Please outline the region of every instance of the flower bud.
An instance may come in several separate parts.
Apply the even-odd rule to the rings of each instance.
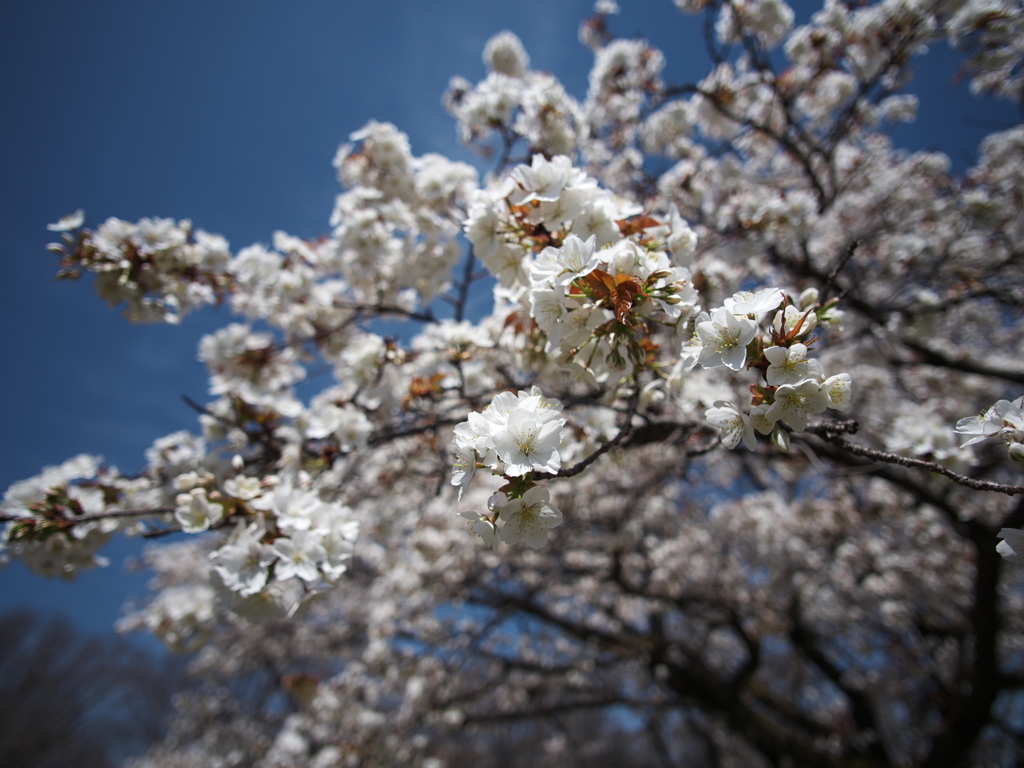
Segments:
[[[771,439],[777,448],[784,453],[790,453],[790,440],[788,432],[778,428],[776,428],[771,435]]]
[[[809,287],[800,294],[798,301],[800,308],[804,310],[817,303],[819,298],[819,292],[817,288],[813,287]]]
[[[1024,443],[1015,442],[1010,444],[1008,447],[1008,452],[1009,456],[1013,461],[1020,462],[1024,462]]]

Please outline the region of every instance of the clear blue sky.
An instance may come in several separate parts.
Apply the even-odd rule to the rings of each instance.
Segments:
[[[592,0],[518,0],[514,3],[456,0],[352,2],[341,0],[178,0],[172,2],[38,0],[0,5],[0,246],[7,277],[0,284],[0,313],[10,341],[0,382],[3,406],[0,489],[80,452],[98,453],[127,473],[139,470],[152,439],[180,429],[196,429],[195,415],[180,401],[183,394],[204,402],[207,379],[194,354],[200,336],[229,321],[227,313],[190,316],[181,327],[131,326],[95,298],[90,285],[54,284],[55,260],[45,251],[47,223],[82,207],[91,226],[112,215],[135,221],[144,216],[188,217],[199,227],[226,235],[235,251],[253,242],[267,242],[277,228],[305,238],[325,234],[337,186],[331,161],[338,145],[370,119],[389,120],[409,134],[414,154],[437,152],[472,162],[456,142],[454,124],[439,105],[450,76],[460,74],[475,82],[484,74],[480,53],[491,34],[509,28],[522,38],[535,68],[557,74],[572,94],[583,99],[592,54],[577,42],[577,25],[591,13]],[[29,602],[49,611],[65,610],[90,629],[109,630],[127,593],[142,594],[144,577],[125,578],[120,562],[136,545],[111,549],[112,566],[69,585],[34,580],[18,563],[0,571],[0,609]],[[950,92],[953,58],[938,49],[917,65],[924,84],[921,119],[896,137],[909,147],[940,147],[958,159],[973,150],[987,126],[964,123],[965,116],[1014,120],[1018,113],[1007,105],[977,107],[963,86]],[[674,81],[697,80],[707,71],[698,18],[682,16],[669,0],[620,0],[623,11],[611,24],[622,37],[642,32],[667,53],[667,76]],[[816,3],[795,3],[801,15]]]

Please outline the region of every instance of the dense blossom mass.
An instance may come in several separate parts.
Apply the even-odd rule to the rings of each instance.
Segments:
[[[121,625],[151,630],[175,649],[200,650],[194,666],[208,684],[182,700],[171,735],[137,765],[359,766],[493,764],[493,723],[516,720],[535,730],[552,765],[600,720],[607,735],[578,750],[629,750],[610,736],[631,727],[643,756],[616,753],[626,764],[819,765],[1013,765],[1023,736],[1024,576],[1005,562],[1023,560],[1024,366],[1024,128],[988,135],[968,172],[954,175],[944,154],[896,149],[889,129],[916,116],[911,61],[939,43],[957,49],[972,92],[1019,100],[1024,83],[1024,8],[1011,0],[828,2],[803,20],[782,0],[675,0],[683,13],[704,15],[711,70],[697,82],[674,82],[668,56],[643,40],[614,37],[616,2],[601,0],[579,35],[595,56],[586,95],[572,97],[552,74],[535,71],[520,39],[504,31],[486,43],[482,81],[453,78],[443,100],[463,141],[491,162],[488,173],[435,154],[416,155],[399,127],[374,121],[352,134],[333,159],[341,187],[325,237],[306,239],[282,232],[239,250],[188,221],[107,219],[91,229],[81,211],[52,224],[62,277],[91,276],[98,295],[133,321],[178,323],[187,313],[221,304],[234,320],[199,344],[211,385],[195,429],[155,439],[141,473],[125,474],[94,456],[79,456],[10,487],[3,499],[4,558],[21,558],[36,574],[69,578],[104,561],[101,548],[114,535],[190,534],[147,550],[156,592]],[[232,699],[230,680],[271,676],[265,703]],[[311,398],[296,387],[325,365],[331,381]],[[382,335],[380,319],[405,323],[399,337]]]

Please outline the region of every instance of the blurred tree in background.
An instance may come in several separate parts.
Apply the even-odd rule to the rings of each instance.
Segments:
[[[143,649],[129,640],[82,636],[71,623],[58,618],[44,620],[29,610],[19,610],[0,616],[0,764],[14,768],[63,768],[70,765],[103,767],[119,765],[127,756],[139,753],[163,734],[174,691],[183,684],[183,664]]]

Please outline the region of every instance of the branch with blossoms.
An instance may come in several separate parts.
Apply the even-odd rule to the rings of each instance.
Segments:
[[[829,422],[810,425],[804,430],[852,454],[877,461],[922,470],[943,476],[956,483],[975,490],[1013,495],[1024,494],[1024,485],[1014,485],[974,479],[953,471],[937,462],[917,459],[859,445],[841,436],[844,433],[856,432],[856,427],[851,428],[848,422],[842,422],[837,426]]]
[[[143,509],[116,509],[93,513],[76,513],[75,508],[82,509],[79,505],[73,503],[66,505],[55,501],[49,509],[39,510],[37,515],[28,515],[0,510],[0,522],[11,522],[15,524],[8,534],[9,540],[36,539],[60,531],[67,531],[75,526],[107,519],[132,518],[172,514],[175,507],[159,507]]]
[[[435,323],[439,320],[431,311],[417,311],[402,307],[379,304],[368,304],[353,302],[347,302],[340,300],[335,302],[334,306],[340,309],[350,310],[357,313],[369,313],[373,316],[385,317],[391,315],[397,316],[426,323]],[[319,340],[332,333],[336,332],[341,329],[333,329],[315,337]]]

